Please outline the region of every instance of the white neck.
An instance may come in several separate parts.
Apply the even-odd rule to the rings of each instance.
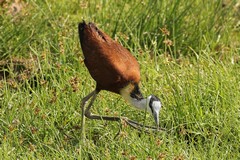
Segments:
[[[142,110],[146,110],[147,104],[147,99],[143,99],[139,100],[131,98],[129,99],[129,103],[138,109]]]
[[[139,100],[132,98],[130,98],[129,101],[129,103],[138,109],[142,110],[146,110],[147,108],[147,111],[151,113],[151,110],[149,106],[148,105],[148,100],[144,98],[144,99]]]
[[[132,91],[132,87],[134,87],[130,84],[131,85],[128,85],[120,91],[121,96],[128,102],[132,105],[138,109],[142,110],[146,110],[147,108],[147,111],[151,113],[152,112],[149,106],[150,95],[148,98],[146,98],[139,100],[133,98],[128,94]]]

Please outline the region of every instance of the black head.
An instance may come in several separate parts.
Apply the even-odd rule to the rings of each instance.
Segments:
[[[159,113],[160,111],[162,106],[161,102],[159,98],[153,95],[150,95],[147,99],[150,112],[151,112],[158,127],[159,123]]]

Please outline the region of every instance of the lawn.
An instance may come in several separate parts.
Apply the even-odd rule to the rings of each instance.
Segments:
[[[0,0],[0,159],[129,159],[133,160],[142,159],[173,159],[177,160],[190,159],[240,159],[240,27],[240,2],[234,1],[209,0],[205,1],[197,0],[186,1],[182,0],[169,1],[147,0],[122,1],[92,0],[87,1],[75,0],[70,1],[66,0],[18,0],[12,1]],[[167,131],[146,133],[134,129],[121,122],[111,122],[91,120],[87,119],[85,128],[86,138],[81,140],[81,110],[80,105],[81,99],[95,89],[95,84],[83,62],[84,57],[79,43],[77,24],[83,20],[87,22],[93,22],[125,47],[137,58],[141,68],[141,91],[146,96],[154,93],[161,99],[163,106],[160,115],[160,126]],[[148,125],[154,125],[154,120],[150,114],[137,110],[129,105],[118,95],[103,90],[98,96],[91,111],[96,114],[121,116],[129,118]]]

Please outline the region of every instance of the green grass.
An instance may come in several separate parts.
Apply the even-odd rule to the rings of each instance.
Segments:
[[[22,3],[22,8],[19,12],[12,15],[9,9],[13,2],[5,2],[0,7],[0,158],[6,159],[168,159],[240,159],[240,71],[240,29],[235,26],[239,20],[239,12],[234,9],[235,0],[222,7],[222,1],[188,1],[180,0],[165,2],[145,0],[126,1],[87,1],[47,0],[41,1],[27,0]],[[90,76],[83,62],[83,57],[79,42],[77,31],[77,24],[83,19],[95,22],[102,29],[129,49],[138,60],[141,66],[141,89],[144,95],[155,94],[160,97],[163,104],[163,108],[160,114],[160,125],[169,131],[158,133],[142,133],[118,122],[95,121],[86,119],[86,142],[81,142],[81,113],[80,100],[94,89],[95,83]],[[120,96],[104,91],[99,94],[93,106],[93,112],[99,114],[125,116],[149,125],[154,125],[153,118],[148,114],[137,110],[125,103]],[[165,40],[169,40],[173,45],[167,44]],[[170,32],[163,34],[164,29]]]

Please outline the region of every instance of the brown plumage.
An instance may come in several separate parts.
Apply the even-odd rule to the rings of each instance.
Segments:
[[[152,114],[156,123],[158,129],[159,119],[159,112],[161,108],[161,103],[159,99],[155,96],[151,95],[146,98],[143,97],[141,93],[138,85],[140,81],[140,72],[139,65],[137,61],[128,50],[112,39],[105,33],[100,30],[92,23],[87,24],[83,21],[78,27],[81,46],[84,56],[84,62],[87,68],[92,77],[96,82],[96,89],[92,92],[82,99],[81,108],[82,106],[82,131],[84,127],[84,116],[85,116],[91,119],[104,120],[119,121],[121,117],[113,117],[97,115],[93,115],[90,111],[90,109],[97,95],[101,90],[105,90],[119,94],[127,101],[132,105],[141,110],[146,110]],[[143,127],[143,125],[137,123],[131,120],[125,118],[127,123],[131,126],[135,128]],[[85,111],[84,107],[86,103],[91,97],[91,101]],[[149,129],[157,129],[152,127],[146,127]]]
[[[84,22],[79,24],[79,32],[81,44],[84,56],[84,62],[90,73],[92,77],[96,81],[97,85],[97,90],[105,90],[120,94],[120,90],[124,87],[131,83],[134,85],[138,84],[140,80],[140,74],[139,65],[137,61],[127,49],[122,46],[116,41],[112,39],[105,33],[100,30],[92,23],[87,24]]]

